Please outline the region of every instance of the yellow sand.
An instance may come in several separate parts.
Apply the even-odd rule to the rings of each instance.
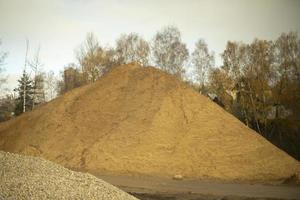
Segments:
[[[8,122],[0,124],[0,150],[40,156],[73,169],[86,170],[93,173],[124,175],[172,176],[179,174],[185,177],[196,178],[215,178],[225,180],[271,180],[289,177],[300,169],[299,162],[289,156],[243,124],[220,107],[173,77],[157,69],[150,67],[145,68],[132,64],[118,67],[95,83],[73,90],[49,103]]]

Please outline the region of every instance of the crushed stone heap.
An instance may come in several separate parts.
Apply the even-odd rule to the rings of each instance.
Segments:
[[[85,173],[75,172],[62,167],[49,161],[39,158],[24,156],[0,151],[0,199],[16,199],[14,200],[23,199],[21,200],[28,199],[36,200],[45,199],[90,199],[105,200],[109,199],[114,200],[137,200],[136,198],[97,178],[91,175]]]

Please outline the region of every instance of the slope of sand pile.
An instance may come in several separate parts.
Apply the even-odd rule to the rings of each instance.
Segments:
[[[97,178],[91,175],[83,173],[71,171],[49,161],[38,158],[23,156],[17,154],[13,154],[0,151],[0,199],[39,199],[87,199],[108,200],[106,199],[115,200],[136,200],[136,198]]]
[[[285,153],[274,146],[217,105],[173,77],[152,67],[143,68],[132,64],[118,67],[95,83],[76,89],[37,109],[8,122],[0,125],[0,149],[7,151],[31,155],[40,156],[65,166],[94,173],[121,175],[173,176],[179,174],[185,177],[198,178],[214,178],[226,180],[264,180],[279,179],[290,176],[299,170],[299,163]]]

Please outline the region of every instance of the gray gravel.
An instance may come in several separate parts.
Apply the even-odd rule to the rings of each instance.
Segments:
[[[4,151],[0,151],[0,200],[5,199],[17,200],[18,199],[81,199],[118,200],[136,200],[136,198],[105,182],[89,174],[76,172],[67,169],[44,159],[3,152]]]

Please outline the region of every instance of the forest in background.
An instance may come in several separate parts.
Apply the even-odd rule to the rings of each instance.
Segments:
[[[8,95],[0,97],[0,121],[8,120],[33,109],[37,106],[46,102],[73,89],[96,81],[116,66],[133,62],[145,67],[154,66],[177,77],[191,86],[198,92],[209,97],[248,126],[256,131],[277,146],[300,161],[300,44],[300,40],[296,32],[283,33],[275,40],[269,40],[255,39],[249,44],[242,42],[228,41],[222,55],[222,63],[219,67],[215,65],[215,54],[208,47],[204,39],[198,39],[191,53],[182,40],[180,31],[175,26],[167,26],[158,31],[151,41],[147,41],[137,33],[122,34],[116,41],[115,47],[102,47],[94,33],[88,33],[86,39],[79,48],[75,50],[76,62],[67,64],[60,76],[56,77],[52,71],[44,72],[38,49],[33,57],[29,59],[26,53],[24,66],[20,66],[20,70],[24,71],[18,81],[20,85]],[[0,89],[2,89],[6,81],[4,71],[7,52],[0,50]],[[27,52],[29,46],[27,41]]]

